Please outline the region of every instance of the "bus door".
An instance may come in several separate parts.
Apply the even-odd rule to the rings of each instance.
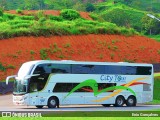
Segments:
[[[40,65],[38,65],[35,69],[33,73],[34,74],[39,74],[38,76],[34,76],[30,78],[29,88],[30,98],[30,105],[45,105],[46,103],[46,98],[45,94],[47,93],[44,92],[45,86],[46,84],[50,74],[50,70],[47,67],[49,66],[45,64],[44,65],[42,64]]]
[[[38,100],[39,96],[38,87],[38,83],[36,82],[32,82],[31,84],[30,82],[29,89],[29,105],[38,105],[39,103],[39,98]]]
[[[40,75],[41,76],[37,76],[31,77],[29,85],[29,94],[30,92],[29,96],[30,100],[28,101],[30,101],[30,105],[43,105],[45,101],[44,102],[45,98],[44,99],[43,95],[44,97],[43,92],[44,94],[43,90],[45,86],[46,82],[48,78],[48,74],[47,77]]]

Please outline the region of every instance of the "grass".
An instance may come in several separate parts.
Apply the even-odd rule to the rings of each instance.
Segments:
[[[48,117],[49,116],[55,117],[59,116],[64,117],[83,117],[81,116],[86,117],[108,117],[106,118],[110,117],[114,117],[115,118],[124,116],[122,117],[132,117],[132,113],[137,113],[141,114],[139,113],[148,114],[146,113],[150,114],[151,112],[147,111],[140,111],[142,112],[138,111],[134,112],[135,111],[124,111],[126,112],[122,111],[89,111],[91,112],[85,111],[67,111],[63,112],[53,112],[45,115]],[[155,111],[151,111],[153,112],[152,113],[156,114],[159,112]]]
[[[146,104],[160,104],[160,93],[159,95],[160,85],[159,87],[160,83],[160,73],[155,73],[154,76],[154,84],[153,97],[153,101]]]
[[[160,35],[148,35],[147,37],[154,39],[159,42],[160,42]]]
[[[14,82],[14,79],[11,79],[7,82]],[[1,80],[0,82],[6,82],[6,80]]]
[[[132,118],[132,115],[133,113],[140,114],[140,113],[144,115],[145,113],[146,114],[159,114],[158,112],[153,110],[152,112],[150,111],[124,111],[126,112],[122,111],[59,111],[55,112],[55,111],[44,113],[41,114],[43,118],[43,119],[47,117],[53,117],[55,118],[61,116],[59,117],[63,119],[70,118],[74,119],[76,116],[76,119],[85,119],[91,117],[95,117],[93,118],[95,119],[99,119],[99,118],[103,119],[105,117],[110,118],[114,117],[114,119],[117,119],[125,117],[126,119],[128,118]],[[144,117],[143,115],[143,120],[144,118]],[[39,118],[41,118],[40,116]],[[92,118],[90,118],[92,119],[94,119]]]
[[[94,120],[107,120],[105,119],[110,120],[114,120],[112,119],[117,120],[125,120],[123,119],[128,120],[151,120],[152,119],[157,120],[160,118],[156,117],[158,118],[154,117],[140,117],[142,118],[138,117],[140,118],[136,117],[137,118],[133,117],[113,117],[115,118],[111,117],[106,117],[108,118],[104,117],[94,117]],[[72,120],[70,119],[75,120],[87,120],[85,119],[89,120],[93,120],[93,117],[54,117],[55,120]],[[38,118],[34,117],[36,118],[29,117],[31,118],[27,118],[23,117],[24,118],[16,117],[12,118],[11,116],[11,118],[7,117],[5,118],[1,118],[1,120],[29,120],[27,119],[34,120]],[[41,120],[49,120],[52,118],[50,117],[42,117],[37,119]]]
[[[156,78],[156,77],[160,76],[160,73],[154,73],[154,77]]]

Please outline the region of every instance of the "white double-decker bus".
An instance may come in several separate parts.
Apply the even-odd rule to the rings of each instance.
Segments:
[[[120,62],[119,63],[99,62],[89,62],[71,61],[65,60],[59,61],[43,60],[38,61],[32,61],[24,63],[19,70],[17,75],[8,76],[6,80],[7,85],[10,78],[15,78],[14,84],[13,99],[13,103],[17,105],[35,106],[38,108],[42,108],[43,106],[47,106],[51,108],[59,107],[59,105],[74,104],[101,104],[105,107],[112,105],[120,107],[126,104],[126,106],[136,106],[137,103],[143,103],[152,101],[153,97],[153,83],[154,85],[153,76],[153,68],[152,64],[144,64]]]

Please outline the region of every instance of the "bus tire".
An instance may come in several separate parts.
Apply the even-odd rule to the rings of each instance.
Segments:
[[[119,97],[118,95],[115,101],[115,105],[114,106],[118,107],[122,107],[123,106],[125,102],[125,98],[121,95]]]
[[[129,106],[136,106],[137,101],[135,96],[132,95],[128,97],[126,101],[126,105]]]
[[[58,104],[58,98],[54,97],[50,97],[48,101],[48,108],[55,108]]]
[[[110,107],[110,104],[102,104],[103,107]]]
[[[35,107],[39,108],[43,108],[43,106],[42,105],[38,105]]]

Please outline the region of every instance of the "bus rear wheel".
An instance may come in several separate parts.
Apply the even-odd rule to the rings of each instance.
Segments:
[[[43,106],[39,105],[35,107],[39,108],[43,108]]]
[[[125,100],[123,96],[118,96],[115,101],[115,105],[114,106],[118,107],[122,107],[124,105],[125,101]]]
[[[129,96],[126,102],[126,105],[129,106],[136,106],[136,100],[135,96]]]
[[[57,106],[58,102],[57,98],[55,97],[51,97],[50,99],[49,97],[48,104],[48,108],[55,108]]]
[[[111,105],[109,104],[102,104],[103,107],[109,107]]]

